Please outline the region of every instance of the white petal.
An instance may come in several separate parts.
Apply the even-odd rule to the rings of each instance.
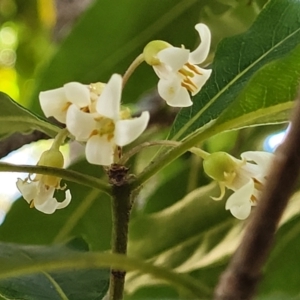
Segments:
[[[38,182],[27,182],[18,178],[17,182],[16,183],[18,189],[22,195],[25,200],[29,203],[37,196],[38,192]]]
[[[209,78],[211,74],[212,70],[208,69],[210,70],[203,69],[196,66],[193,67],[196,67],[201,73],[201,75],[195,74],[195,75],[192,79],[193,83],[197,86],[197,90],[193,92],[192,91],[192,95],[194,95],[198,93]]]
[[[261,167],[265,170],[267,170],[270,166],[273,160],[274,156],[274,154],[262,151],[248,151],[241,154],[241,156],[242,158],[247,160],[248,161],[252,161],[256,163],[257,165]]]
[[[157,56],[162,63],[167,65],[170,66],[173,71],[177,71],[182,68],[184,64],[188,62],[189,56],[190,51],[186,49],[182,48],[172,47],[170,47],[160,51],[157,55]]]
[[[139,137],[146,128],[148,124],[149,120],[150,117],[149,112],[146,111],[141,114],[141,116],[136,118],[124,120],[120,120],[116,122],[115,127],[115,143],[120,146],[124,146],[130,143]]]
[[[164,64],[159,64],[161,65],[157,65],[153,66],[153,68],[158,77],[162,79],[168,79],[171,73],[171,76],[175,76],[173,75],[174,73],[171,69],[171,67]]]
[[[113,158],[114,154],[114,145],[112,141],[108,141],[106,137],[100,137],[99,135],[95,135],[90,138],[87,142],[86,147],[86,151],[85,149],[87,161],[92,164],[103,165],[110,165],[114,162]]]
[[[66,96],[66,97],[69,101],[70,102],[77,105],[77,106],[81,108],[89,105],[91,101],[90,98],[90,92],[88,86],[77,82],[71,82],[64,85],[64,89]]]
[[[66,123],[67,128],[71,134],[73,134],[78,141],[86,141],[89,137],[94,129],[96,129],[97,123],[94,119],[93,114],[82,112],[77,106],[73,104],[69,108],[67,112]]]
[[[55,210],[64,208],[70,203],[71,199],[71,194],[69,190],[67,190],[65,194],[66,196],[65,200],[63,202],[59,202],[54,198],[50,198],[46,201],[41,204],[36,204],[36,202],[33,204],[35,204],[35,208],[40,211],[47,214],[51,214],[55,212]]]
[[[208,55],[210,47],[211,39],[211,34],[209,28],[204,24],[200,23],[195,26],[195,28],[198,32],[200,36],[201,42],[199,46],[192,52],[190,54],[189,58],[189,62],[192,64],[199,64],[203,62],[206,58]]]
[[[121,100],[122,84],[122,79],[121,75],[117,74],[113,74],[108,82],[104,88],[101,94],[97,100],[96,107],[97,112],[101,115],[111,119],[116,121],[119,117],[120,104]]]
[[[53,187],[46,187],[45,184],[42,183],[42,181],[39,181],[38,184],[38,192],[35,198],[34,199],[34,203],[35,207],[38,206],[42,205],[50,199],[53,198],[54,192],[55,192],[55,188]]]
[[[243,220],[247,218],[250,214],[251,210],[251,202],[250,200],[252,195],[254,191],[254,184],[253,180],[249,180],[249,182],[241,188],[232,194],[228,199],[226,203],[225,209],[230,210],[233,216],[241,220]]]
[[[66,110],[68,106],[68,101],[65,94],[64,89],[65,88],[59,88],[57,89],[50,90],[48,91],[40,92],[39,97],[40,104],[43,111],[46,117],[48,117],[52,116],[62,123],[65,123],[66,117]]]
[[[167,104],[173,107],[187,107],[192,105],[193,104],[191,100],[190,96],[187,90],[181,86],[181,79],[176,76],[172,76],[174,77],[170,77],[168,80],[162,79],[160,79],[158,83],[158,92],[161,97],[167,102]]]

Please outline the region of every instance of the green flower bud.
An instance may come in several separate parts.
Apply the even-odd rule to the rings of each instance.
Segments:
[[[234,174],[238,164],[236,160],[232,156],[225,152],[215,152],[217,153],[213,153],[206,158],[203,162],[203,167],[206,174],[215,180],[220,182],[224,182],[228,180],[228,175],[233,174]]]
[[[150,42],[145,46],[145,47],[143,51],[144,56],[144,60],[151,66],[160,64],[160,62],[158,58],[157,57],[157,53],[164,49],[168,48],[173,46],[164,41],[159,40],[155,40]]]
[[[55,149],[50,149],[44,152],[43,152],[37,165],[44,166],[60,168],[62,168],[64,164],[64,158],[62,154],[59,150]],[[35,179],[36,180],[41,180],[45,185],[55,187],[59,186],[60,180],[62,179],[55,176],[45,175],[38,174]]]

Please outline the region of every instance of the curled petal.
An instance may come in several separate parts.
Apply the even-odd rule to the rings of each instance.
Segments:
[[[251,197],[254,191],[254,184],[253,180],[248,180],[250,181],[234,193],[229,197],[226,203],[225,209],[230,211],[234,217],[238,219],[243,220],[247,218],[250,214],[251,210]]]
[[[121,75],[117,74],[113,74],[108,82],[104,88],[101,94],[97,100],[96,107],[97,112],[101,115],[111,119],[116,121],[119,117],[119,112],[121,99],[122,83],[122,79]]]
[[[71,194],[69,190],[68,189],[65,193],[65,197],[64,201],[60,202],[59,202],[54,198],[48,198],[47,201],[45,201],[41,203],[34,201],[35,208],[40,211],[46,214],[50,214],[54,213],[57,209],[61,209],[66,207],[70,203],[71,199]]]
[[[114,160],[113,161],[114,153],[114,146],[113,141],[108,141],[108,140],[105,135],[102,137],[98,135],[94,135],[87,141],[86,148],[85,153],[86,151],[86,157],[88,162],[92,164],[102,165],[106,165],[107,166],[112,164]]]
[[[196,90],[192,92],[192,95],[194,95],[198,93],[209,78],[211,74],[212,70],[208,70],[200,68],[201,67],[193,66],[197,69],[199,69],[199,71],[201,74],[202,75],[195,74],[195,75],[192,79],[193,83],[195,84],[197,88]]]
[[[90,98],[90,92],[88,86],[77,82],[71,82],[64,85],[64,89],[66,97],[71,103],[76,104],[79,108],[85,107],[89,105],[91,101]]]
[[[135,118],[131,119],[121,120],[117,121],[115,125],[115,143],[120,146],[124,146],[130,143],[139,137],[146,128],[148,124],[150,116],[148,111],[142,113],[140,117]]]
[[[189,58],[189,62],[193,64],[199,64],[203,62],[207,57],[209,52],[211,41],[211,34],[209,28],[204,24],[200,23],[195,26],[195,28],[198,32],[200,36],[201,42],[199,46],[192,52],[190,54]]]
[[[62,123],[65,123],[66,119],[66,113],[68,106],[68,100],[65,95],[64,88],[60,88],[51,90],[48,91],[40,92],[39,97],[40,104],[43,111],[46,117],[48,117],[52,116]]]
[[[158,83],[158,92],[161,97],[166,101],[168,105],[175,107],[187,107],[192,105],[193,104],[191,100],[190,96],[187,90],[181,86],[181,79],[177,76],[170,76],[169,79],[160,79]]]
[[[182,68],[184,64],[188,62],[189,56],[190,51],[186,49],[182,48],[174,47],[170,47],[160,51],[157,55],[157,56],[162,63],[168,65],[166,66],[170,66],[172,71],[177,71]]]
[[[93,114],[83,112],[74,104],[69,107],[67,114],[66,121],[66,125],[69,132],[75,136],[76,140],[81,141],[86,141],[89,137],[91,135],[92,131],[96,129],[97,123],[94,119]]]

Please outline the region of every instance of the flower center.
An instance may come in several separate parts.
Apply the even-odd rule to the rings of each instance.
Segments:
[[[193,93],[194,92],[196,92],[197,88],[198,88],[196,84],[194,83],[192,79],[195,75],[195,74],[199,75],[203,75],[195,66],[188,63],[186,63],[183,68],[181,68],[178,72],[182,77],[183,78],[181,84],[181,85],[189,91]]]
[[[107,140],[109,141],[114,137],[115,125],[114,121],[112,119],[101,116],[95,119],[97,122],[97,129],[94,129],[91,134],[90,136],[96,135],[105,136],[106,136]]]

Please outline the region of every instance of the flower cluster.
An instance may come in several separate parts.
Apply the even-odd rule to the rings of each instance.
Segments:
[[[225,208],[231,211],[232,215],[241,220],[246,219],[250,214],[251,210],[251,206],[255,206],[266,181],[268,170],[274,155],[270,153],[258,151],[249,151],[241,154],[242,160],[239,160],[224,152],[217,152],[210,155],[204,160],[203,165],[205,173],[218,182],[221,190],[221,196],[213,199],[218,200],[222,199],[225,193],[225,187],[234,191],[234,192],[227,200]]]
[[[55,212],[55,210],[64,208],[70,203],[71,199],[71,194],[68,189],[65,193],[65,201],[59,202],[53,197],[56,190],[65,190],[66,186],[61,187],[60,184],[61,178],[53,176],[37,174],[32,180],[30,175],[24,180],[19,178],[17,181],[17,187],[23,196],[23,197],[30,205],[30,207],[34,207],[38,210],[47,214],[51,214]],[[44,166],[62,168],[64,163],[64,159],[62,154],[59,150],[54,147],[46,151],[42,154],[40,159],[37,165]]]
[[[144,49],[144,57],[146,62],[151,65],[159,78],[158,87],[158,91],[161,97],[166,101],[168,105],[175,107],[187,107],[192,105],[190,94],[193,95],[197,94],[211,75],[211,70],[207,70],[199,67],[197,65],[202,63],[207,58],[210,48],[211,36],[209,28],[204,24],[199,23],[194,27],[198,32],[202,43],[191,53],[189,49],[175,47],[164,41],[159,40],[150,42]]]
[[[135,140],[146,129],[149,119],[149,114],[147,111],[142,113],[140,117],[135,118],[131,118],[128,109],[121,110],[121,103],[122,78],[119,74],[113,74],[107,84],[100,83],[88,85],[84,85],[76,82],[67,83],[61,88],[40,93],[40,103],[44,112],[47,117],[52,116],[62,123],[65,123],[68,130],[78,141],[86,142],[86,158],[91,164],[110,165],[114,162],[114,156],[118,146],[124,146]]]

